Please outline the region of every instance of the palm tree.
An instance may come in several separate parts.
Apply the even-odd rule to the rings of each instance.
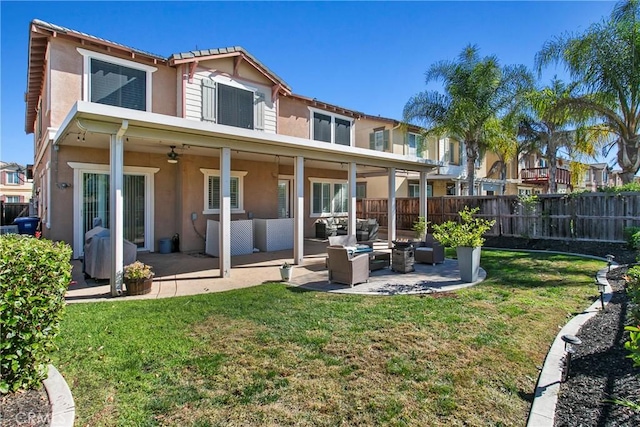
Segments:
[[[484,135],[485,127],[489,120],[511,109],[518,100],[523,87],[530,83],[531,77],[524,66],[501,66],[496,56],[480,57],[477,46],[468,45],[460,54],[456,61],[441,61],[432,65],[426,73],[426,83],[433,81],[442,80],[445,92],[425,91],[411,98],[404,107],[404,120],[408,123],[424,124],[428,129],[427,134],[439,136],[446,135],[457,140],[465,145],[467,158],[467,178],[469,195],[474,195],[475,169],[476,162],[488,148]]]
[[[517,158],[524,148],[518,139],[518,135],[519,113],[515,112],[508,114],[501,118],[495,117],[490,118],[485,125],[483,135],[483,139],[487,144],[487,149],[494,153],[498,158],[492,165],[487,173],[487,177],[491,176],[498,172],[499,179],[503,181],[502,195],[505,193],[505,181],[507,177],[507,166],[512,159]]]
[[[591,25],[584,33],[576,35],[566,34],[546,43],[534,59],[539,73],[544,66],[554,62],[564,63],[572,78],[580,84],[581,94],[564,99],[559,103],[559,107],[566,107],[578,114],[588,112],[596,115],[608,133],[610,145],[618,148],[617,161],[622,170],[621,177],[624,183],[630,183],[640,168],[640,0],[625,0],[617,4],[608,20]]]
[[[530,114],[521,122],[520,131],[520,136],[544,154],[549,163],[549,185],[547,190],[550,195],[557,192],[556,178],[558,163],[558,156],[561,149],[574,158],[583,154],[590,156],[594,156],[598,138],[602,136],[596,126],[587,127],[584,123],[590,118],[586,115],[578,116],[574,110],[559,107],[564,100],[571,98],[575,85],[566,86],[561,80],[554,78],[549,86],[539,90],[530,90],[525,96]]]

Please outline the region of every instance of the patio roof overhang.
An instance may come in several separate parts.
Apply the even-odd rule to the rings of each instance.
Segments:
[[[125,136],[138,141],[138,145],[150,151],[166,152],[168,146],[207,148],[211,149],[230,148],[234,151],[293,157],[300,156],[306,158],[335,163],[355,163],[374,167],[391,168],[421,172],[428,172],[437,167],[434,162],[424,159],[417,159],[398,154],[386,153],[358,147],[349,147],[314,141],[308,139],[239,128],[206,122],[202,122],[171,116],[116,107],[82,101],[78,101],[69,112],[53,138],[53,144],[58,146],[69,145],[82,146],[76,135],[87,133],[109,135],[115,135],[125,120],[129,123]],[[98,147],[107,149],[109,145],[109,138],[103,138]]]

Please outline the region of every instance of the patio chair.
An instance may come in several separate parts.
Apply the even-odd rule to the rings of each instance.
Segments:
[[[333,247],[331,246],[327,248],[328,258],[328,267],[329,281],[347,284],[352,287],[356,284],[369,281],[369,256],[367,253],[350,256],[348,250],[343,247]]]
[[[427,234],[425,241],[419,246],[415,248],[414,255],[415,262],[420,263],[427,263],[431,264],[442,263],[444,262],[444,248],[439,242],[435,240],[431,234]]]

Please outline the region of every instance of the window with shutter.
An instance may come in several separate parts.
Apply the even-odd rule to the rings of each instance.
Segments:
[[[348,212],[348,187],[346,182],[312,182],[311,187],[311,205],[312,215],[316,216],[327,215],[333,215]]]
[[[323,114],[318,113],[314,113],[313,123],[314,127],[314,132],[313,139],[317,141],[331,142],[331,116]]]
[[[254,129],[254,96],[253,92],[238,88],[218,83],[217,87],[218,103],[217,102],[218,110],[217,123],[247,129]]]
[[[349,146],[350,145],[351,125],[351,121],[345,120],[339,118],[335,118],[335,143],[337,144]]]
[[[219,176],[209,176],[208,191],[209,196],[208,201],[208,209],[215,210],[220,208],[220,180]],[[230,181],[231,201],[231,209],[239,209],[239,177],[231,177]]]
[[[315,111],[311,108],[312,113],[311,126],[311,136],[313,140],[331,143],[348,146],[351,146],[353,120],[346,117],[337,116],[329,113],[319,111]]]
[[[220,178],[218,170],[208,169],[201,169],[205,177],[205,187],[204,214],[212,214],[219,213],[220,205]],[[231,171],[230,184],[230,201],[232,213],[243,213],[243,181],[248,172],[242,171]]]
[[[132,68],[91,58],[90,64],[91,64],[90,98],[91,102],[139,110],[146,111],[146,71]]]

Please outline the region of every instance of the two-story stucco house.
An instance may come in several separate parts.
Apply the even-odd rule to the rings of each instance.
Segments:
[[[28,203],[32,197],[32,183],[27,176],[27,168],[14,162],[8,162],[0,161],[0,201],[7,203]]]
[[[368,115],[295,94],[284,80],[240,47],[186,52],[163,57],[34,19],[30,27],[25,131],[34,134],[35,153],[34,172],[44,237],[71,243],[75,258],[83,255],[84,235],[98,216],[111,231],[112,255],[112,282],[121,280],[123,238],[135,243],[139,250],[155,251],[159,240],[179,233],[181,251],[196,251],[211,246],[219,259],[221,277],[230,276],[232,241],[240,232],[236,221],[289,218],[295,264],[303,261],[303,238],[314,234],[314,223],[320,216],[347,215],[350,228],[355,229],[357,185],[367,185],[367,177],[385,175],[389,201],[389,240],[395,238],[395,181],[398,170],[418,175],[418,185],[426,188],[427,175],[438,163],[413,154],[406,128],[396,121]],[[417,135],[420,129],[408,129]]]

